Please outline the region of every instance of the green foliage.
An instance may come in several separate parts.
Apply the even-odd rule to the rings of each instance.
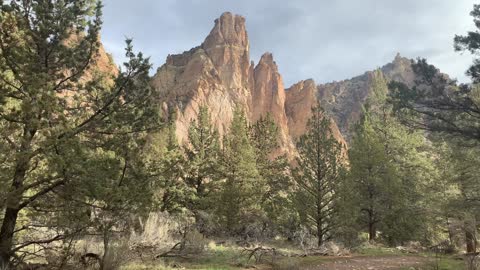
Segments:
[[[156,182],[159,194],[157,194],[159,206],[161,211],[166,211],[170,213],[179,212],[183,212],[194,194],[192,189],[188,187],[185,181],[185,168],[186,162],[181,148],[177,142],[175,123],[171,123],[162,131],[165,138],[157,137],[156,143],[161,145],[160,150],[156,151],[152,159],[153,162],[156,166],[155,170],[158,177]]]
[[[263,183],[256,166],[256,162],[255,151],[250,142],[248,135],[248,127],[246,118],[242,109],[236,108],[229,132],[230,133],[224,136],[221,165],[222,173],[225,180],[220,193],[218,208],[218,213],[227,232],[233,233],[237,233],[244,229],[245,222],[244,218],[249,218],[260,210],[258,204],[258,198],[261,198],[265,191]]]
[[[478,111],[479,101],[478,97],[479,89],[475,84],[471,85],[457,85],[455,81],[450,79],[438,71],[436,67],[427,63],[426,59],[420,59],[411,63],[416,78],[415,85],[411,88],[402,83],[393,81],[389,83],[390,92],[389,95],[389,102],[393,105],[393,109],[397,117],[406,125],[418,129],[424,129],[451,139],[469,141],[472,143],[478,143],[480,115]]]
[[[151,66],[141,53],[135,55],[130,40],[127,40],[126,54],[127,62],[118,74],[111,70],[99,70],[93,65],[97,59],[100,45],[98,36],[101,26],[101,2],[93,1],[10,1],[6,4],[1,3],[0,27],[0,142],[2,165],[0,169],[2,226],[0,232],[0,264],[7,263],[15,252],[19,253],[39,241],[47,243],[72,238],[87,232],[102,232],[106,236],[111,234],[114,226],[124,232],[127,213],[138,212],[149,204],[148,184],[151,179],[143,170],[143,157],[141,153],[147,131],[156,128],[159,124],[157,108],[152,97],[148,73]],[[35,226],[43,226],[56,234],[42,239],[40,234],[34,234]],[[27,215],[29,219],[18,219]]]
[[[386,82],[381,73],[377,70],[372,81],[371,95],[367,101],[362,119],[358,125],[349,153],[351,169],[348,178],[351,183],[351,191],[352,196],[351,207],[357,209],[358,221],[369,233],[369,238],[373,241],[377,236],[377,231],[381,231],[382,237],[390,244],[400,244],[410,240],[419,239],[427,229],[427,210],[429,206],[426,199],[423,195],[434,172],[433,161],[428,155],[428,148],[421,134],[413,132],[402,126],[392,114],[392,107],[386,101],[388,91]]]
[[[474,31],[469,31],[466,36],[462,36],[456,35],[454,39],[454,46],[456,51],[468,51],[475,55],[478,53],[480,46],[480,31],[479,33],[480,25],[480,4],[475,4],[473,9],[470,15],[474,18],[474,22],[477,29]],[[474,59],[473,65],[467,70],[467,74],[472,78],[475,83],[478,83],[480,80],[480,59]]]
[[[220,152],[219,136],[217,131],[211,123],[211,118],[207,107],[200,107],[197,120],[192,122],[190,126],[188,135],[189,143],[184,149],[186,154],[186,182],[189,187],[194,189],[195,197],[190,203],[190,207],[194,212],[200,210],[205,211],[212,208],[212,193],[218,191],[219,172]]]
[[[426,197],[435,214],[430,216],[442,221],[444,231],[448,233],[450,244],[453,240],[451,223],[459,220],[465,223],[463,229],[469,253],[475,251],[474,242],[476,231],[475,226],[477,217],[472,213],[477,211],[478,181],[471,181],[478,165],[476,150],[478,148],[480,115],[478,109],[480,104],[478,83],[479,79],[479,60],[475,58],[472,66],[467,70],[467,74],[473,79],[474,84],[464,85],[458,85],[456,81],[451,80],[431,65],[424,58],[411,63],[416,78],[414,87],[409,87],[402,83],[394,82],[389,83],[390,91],[389,100],[397,117],[405,124],[412,127],[430,131],[428,138],[437,142],[438,151],[433,151],[436,155],[436,181],[432,181],[427,185],[430,189]],[[475,5],[472,14],[477,30],[468,32],[466,36],[455,36],[455,51],[469,51],[474,54],[478,52],[479,46],[479,25],[480,5]]]
[[[299,153],[297,160],[298,165],[294,172],[294,178],[298,186],[296,193],[296,201],[300,218],[302,223],[316,233],[319,247],[325,241],[330,239],[334,230],[338,225],[336,221],[338,194],[338,183],[340,179],[340,172],[342,167],[341,158],[341,145],[334,137],[330,127],[331,123],[329,118],[325,117],[325,114],[318,103],[312,110],[312,116],[308,121],[306,133],[301,137],[297,146]]]
[[[262,179],[261,182],[265,184],[265,190],[262,196],[260,203],[265,215],[262,221],[273,229],[285,230],[291,222],[290,215],[293,211],[289,201],[288,194],[292,189],[288,160],[285,155],[275,157],[275,151],[278,151],[278,136],[279,138],[278,128],[269,114],[265,117],[261,117],[255,124],[250,127],[250,140],[254,146],[256,161],[256,167]]]

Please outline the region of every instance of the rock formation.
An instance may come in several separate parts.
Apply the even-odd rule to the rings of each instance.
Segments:
[[[341,134],[349,141],[352,136],[352,130],[353,126],[360,118],[362,114],[362,107],[365,103],[369,95],[374,78],[375,72],[369,71],[361,75],[348,80],[323,84],[317,86],[319,97],[322,105],[325,109],[333,118],[339,127]],[[379,69],[387,81],[398,81],[406,84],[410,87],[415,86],[415,75],[412,68],[412,61],[397,54],[394,60]]]
[[[160,101],[163,102],[164,113],[176,112],[176,118],[177,136],[182,143],[187,139],[188,127],[191,121],[197,117],[200,106],[207,106],[212,116],[212,121],[219,131],[220,135],[225,134],[232,118],[235,106],[241,106],[249,116],[250,115],[249,106],[251,102],[251,88],[253,77],[253,70],[250,66],[249,59],[249,47],[244,18],[225,12],[220,19],[215,20],[215,25],[201,46],[192,49],[179,55],[169,55],[165,64],[158,69],[152,83],[160,95]]]
[[[287,149],[292,150],[293,146],[291,139],[289,136],[289,129],[285,107],[286,95],[281,75],[278,72],[278,68],[276,64],[273,60],[273,56],[269,53],[265,53],[261,58],[254,70],[254,85],[252,89],[251,120],[253,122],[257,121],[260,117],[270,114],[273,119],[279,127],[280,145]]]
[[[212,122],[219,130],[220,136],[226,133],[230,124],[235,106],[241,106],[252,123],[256,121],[261,117],[270,114],[279,128],[279,135],[280,153],[285,153],[291,157],[295,154],[294,140],[300,135],[299,130],[304,130],[311,106],[315,102],[316,96],[313,92],[304,102],[303,106],[292,106],[287,110],[287,96],[281,75],[271,53],[265,53],[256,66],[249,59],[249,43],[244,18],[227,12],[217,19],[213,28],[201,46],[196,47],[179,55],[169,55],[165,64],[158,69],[153,79],[152,83],[159,93],[159,98],[166,114],[176,111],[176,118],[177,136],[181,142],[186,142],[189,123],[197,117],[199,106],[207,106],[212,116]],[[290,100],[294,101],[306,97],[303,92],[298,91],[299,98],[295,96],[295,92],[289,93]],[[294,133],[290,133],[290,123],[293,124]],[[306,107],[308,113],[304,113]]]
[[[370,93],[370,88],[376,72],[369,72],[348,80],[318,85],[312,80],[301,81],[288,89],[284,88],[282,77],[271,53],[264,53],[256,67],[250,59],[249,52],[249,42],[244,18],[227,12],[215,21],[214,27],[201,45],[181,54],[168,56],[165,64],[160,67],[152,80],[152,84],[159,94],[159,100],[166,116],[174,112],[178,138],[182,143],[187,140],[189,123],[197,117],[200,105],[208,107],[212,117],[212,122],[218,129],[221,137],[227,132],[236,106],[242,107],[251,123],[268,114],[273,118],[279,128],[279,141],[280,147],[278,154],[285,153],[292,159],[296,153],[294,143],[305,131],[307,122],[311,113],[311,107],[315,105],[318,99],[325,110],[327,117],[332,116],[332,129],[336,138],[343,143],[351,138],[351,130],[354,123],[360,119],[362,107]],[[387,80],[394,80],[403,82],[410,86],[414,86],[415,78],[410,60],[397,55],[393,61],[380,69]]]
[[[288,119],[289,134],[294,141],[298,140],[300,136],[304,134],[306,130],[308,120],[311,116],[311,108],[316,105],[318,97],[318,89],[313,79],[309,79],[307,80],[298,82],[288,89],[287,89],[285,109]],[[341,133],[333,119],[332,118],[330,127],[335,138],[344,145],[346,144]]]

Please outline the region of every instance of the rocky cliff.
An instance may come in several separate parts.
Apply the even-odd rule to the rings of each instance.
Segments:
[[[230,13],[224,13],[219,19],[215,20],[215,26],[205,40],[202,45],[178,55],[169,55],[165,64],[160,67],[154,77],[152,83],[158,92],[166,114],[170,112],[176,112],[177,136],[182,143],[187,139],[188,127],[191,121],[197,117],[200,106],[207,106],[213,118],[212,121],[222,135],[227,131],[235,106],[242,106],[247,114],[251,115],[250,109],[253,80],[253,68],[249,58],[249,47],[244,18]]]
[[[317,86],[318,94],[321,103],[324,108],[333,118],[337,124],[341,133],[347,140],[351,139],[353,126],[360,118],[362,114],[362,107],[365,103],[370,93],[375,74],[372,70],[361,75],[344,81],[322,84]],[[415,75],[412,68],[412,60],[402,57],[398,53],[394,60],[379,69],[381,73],[387,81],[398,81],[406,84],[411,88],[415,83]]]
[[[221,136],[227,132],[236,106],[242,107],[252,124],[261,117],[270,114],[278,125],[280,133],[278,138],[280,145],[279,153],[285,153],[291,157],[295,155],[295,141],[306,131],[306,125],[311,113],[310,109],[319,100],[327,115],[332,117],[332,129],[336,138],[343,143],[351,138],[351,130],[355,122],[359,120],[362,113],[362,107],[370,93],[371,86],[376,73],[371,71],[348,80],[318,85],[311,79],[298,82],[286,90],[281,76],[271,53],[265,53],[256,66],[249,58],[250,47],[244,18],[227,12],[216,19],[213,28],[202,44],[178,55],[169,55],[166,60],[153,77],[152,84],[159,94],[159,100],[166,116],[174,111],[178,139],[182,142],[187,141],[189,123],[197,117],[200,105],[208,107],[212,117],[212,122],[218,129]],[[412,86],[415,80],[410,60],[397,55],[393,61],[379,69],[387,80],[400,81]]]
[[[279,140],[280,146],[279,153],[285,153],[291,157],[295,154],[294,140],[300,136],[305,129],[311,106],[316,102],[315,86],[313,82],[309,84],[310,88],[306,90],[286,91],[277,66],[271,53],[265,53],[256,66],[251,61],[249,55],[249,42],[244,18],[227,12],[215,21],[214,27],[201,45],[178,55],[169,55],[165,64],[160,67],[153,78],[152,84],[159,93],[163,108],[166,113],[176,111],[177,136],[181,142],[185,142],[187,138],[188,127],[191,121],[197,117],[199,106],[208,106],[212,117],[212,123],[218,128],[221,136],[227,132],[236,106],[242,107],[252,123],[269,113],[279,127]],[[337,137],[341,140],[341,134],[336,132]],[[332,121],[332,125],[336,130],[336,125]]]

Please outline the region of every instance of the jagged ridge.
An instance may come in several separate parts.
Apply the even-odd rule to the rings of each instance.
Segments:
[[[165,64],[158,69],[153,79],[153,85],[160,93],[160,100],[165,111],[172,110],[178,111],[176,116],[177,134],[181,142],[186,141],[189,122],[196,118],[199,106],[208,106],[212,115],[212,122],[217,126],[222,136],[227,130],[232,118],[235,106],[242,106],[252,123],[269,113],[278,125],[280,132],[279,140],[280,144],[279,153],[286,153],[292,157],[295,152],[294,141],[300,133],[298,131],[304,130],[310,107],[314,104],[316,95],[305,95],[303,91],[298,91],[298,97],[293,90],[287,97],[281,75],[271,53],[265,53],[256,66],[250,61],[248,36],[246,30],[245,21],[243,17],[226,12],[219,19],[215,20],[215,25],[201,46],[196,47],[179,55],[169,55]],[[294,100],[300,106],[295,106],[288,100]],[[341,132],[334,133],[341,139]],[[335,122],[331,125],[336,128]]]
[[[256,66],[250,59],[249,53],[250,47],[244,18],[226,11],[216,20],[212,30],[201,45],[181,54],[168,56],[165,64],[160,67],[152,80],[152,84],[159,92],[159,101],[166,115],[171,111],[177,111],[176,117],[177,135],[181,142],[186,142],[189,123],[197,117],[199,106],[207,106],[211,112],[213,124],[218,128],[221,136],[227,132],[232,119],[235,106],[241,106],[252,123],[269,113],[278,125],[280,132],[279,140],[280,146],[278,153],[285,153],[291,157],[295,155],[294,141],[305,132],[307,121],[311,113],[310,109],[319,99],[326,112],[332,116],[332,129],[337,139],[342,142],[351,138],[351,128],[361,115],[363,105],[368,97],[374,72],[368,72],[348,80],[318,85],[311,79],[299,82],[286,90],[281,76],[271,53],[265,53]],[[397,55],[393,61],[380,69],[387,80],[397,80],[413,86],[415,78],[410,60]]]

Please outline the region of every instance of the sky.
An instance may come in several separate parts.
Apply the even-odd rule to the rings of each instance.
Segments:
[[[348,79],[391,62],[397,53],[409,58],[425,58],[446,73],[462,82],[470,82],[465,73],[473,58],[469,53],[458,53],[453,50],[453,37],[457,34],[462,35],[475,27],[469,14],[476,0],[292,0],[104,0],[104,25],[102,31],[102,40],[108,52],[112,53],[117,63],[123,62],[125,37],[133,38],[135,49],[150,57],[155,70],[164,63],[168,54],[174,54],[183,52],[201,44],[214,25],[214,20],[226,11],[244,16],[250,41],[251,58],[257,63],[261,55],[266,52],[272,52],[286,87],[304,79],[312,78],[318,83],[323,83]]]

